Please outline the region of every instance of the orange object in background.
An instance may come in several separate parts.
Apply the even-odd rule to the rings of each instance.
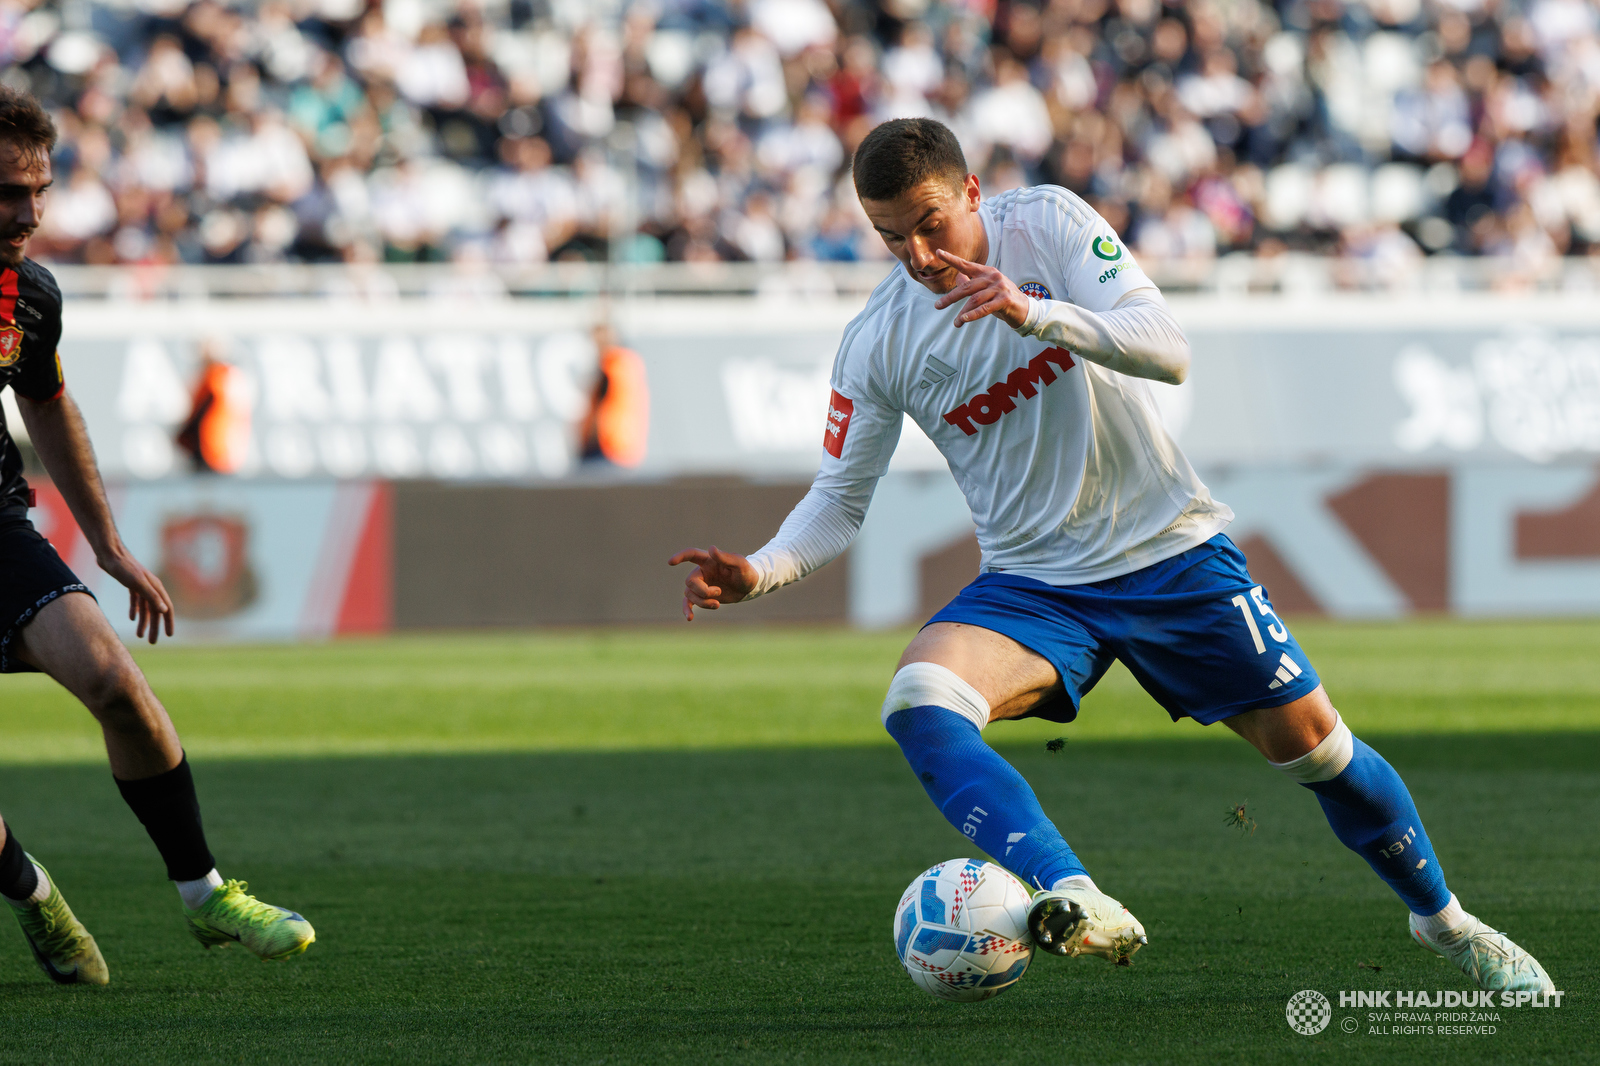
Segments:
[[[609,327],[596,327],[594,335],[599,352],[598,376],[591,398],[590,409],[581,426],[580,454],[585,461],[603,459],[622,467],[637,467],[646,456],[649,421],[649,398],[645,367],[637,353],[619,345]]]
[[[178,446],[191,456],[198,471],[227,474],[235,472],[244,460],[250,433],[250,409],[242,373],[238,368],[216,356],[209,347],[202,354],[201,374],[193,395],[190,414],[175,439]]]

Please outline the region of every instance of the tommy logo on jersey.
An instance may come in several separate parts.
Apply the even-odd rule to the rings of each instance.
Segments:
[[[833,458],[841,458],[844,443],[853,411],[853,401],[834,390],[830,393],[829,407],[825,429],[824,448]]]
[[[1005,380],[999,382],[942,416],[946,422],[961,429],[968,436],[976,435],[977,429],[973,423],[986,426],[992,424],[1017,407],[1013,397],[1034,398],[1038,393],[1038,389],[1053,383],[1057,376],[1050,364],[1056,364],[1064,373],[1076,365],[1069,352],[1053,346],[1040,353],[1026,365],[1011,372]]]

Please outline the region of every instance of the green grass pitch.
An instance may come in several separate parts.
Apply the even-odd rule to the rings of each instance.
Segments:
[[[139,656],[187,740],[221,870],[312,919],[320,937],[306,957],[275,965],[189,942],[154,850],[115,792],[89,716],[41,677],[0,677],[0,808],[98,937],[113,972],[109,989],[55,988],[35,970],[19,933],[0,928],[0,1060],[23,1062],[681,1062],[940,1063],[1597,1061],[1600,927],[1600,623],[1297,625],[1340,710],[1409,780],[1453,886],[1467,906],[1533,949],[1568,994],[1561,1010],[1503,1010],[1493,1036],[1372,1035],[1366,1011],[1338,1008],[1339,990],[1465,988],[1462,977],[1406,939],[1403,907],[1328,831],[1315,802],[1223,729],[1171,723],[1119,669],[1088,699],[1078,724],[1001,723],[987,734],[1031,781],[1100,884],[1139,914],[1152,938],[1131,968],[1041,956],[1017,987],[981,1005],[935,1003],[899,972],[890,941],[891,908],[916,872],[969,849],[930,805],[878,724],[878,705],[906,633],[741,629],[723,622],[639,632],[411,637],[304,647],[159,649]],[[1309,1039],[1287,1028],[1284,1003],[1302,988],[1334,998],[1334,1025]],[[1248,837],[1224,825],[1226,809],[1246,800],[1259,829]]]

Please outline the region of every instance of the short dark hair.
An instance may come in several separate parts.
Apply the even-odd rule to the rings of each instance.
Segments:
[[[38,152],[48,156],[56,144],[57,130],[53,120],[36,98],[29,93],[0,85],[0,143],[10,143],[28,152]]]
[[[931,118],[890,119],[871,130],[856,149],[853,162],[853,179],[859,198],[874,200],[891,200],[932,177],[947,177],[956,187],[964,183],[969,173],[959,142],[947,126]]]

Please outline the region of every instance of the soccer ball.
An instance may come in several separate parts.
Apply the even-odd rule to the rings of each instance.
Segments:
[[[1033,939],[1026,926],[1031,893],[1016,877],[992,862],[959,858],[937,864],[912,881],[895,909],[894,938],[898,958],[914,982],[934,997],[961,1002],[977,1002],[998,994],[1018,981],[1026,971],[1033,955]]]

